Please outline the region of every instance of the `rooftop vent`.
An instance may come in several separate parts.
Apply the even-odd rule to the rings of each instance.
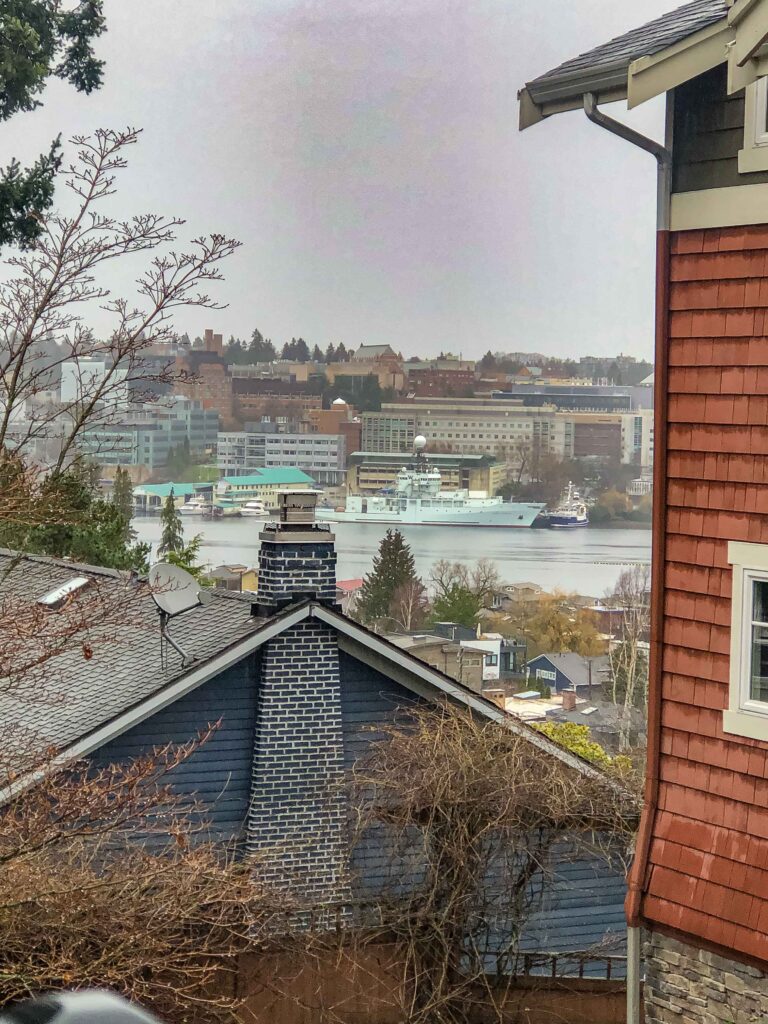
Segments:
[[[89,577],[78,576],[71,579],[38,599],[37,604],[53,609],[61,607],[70,596],[83,590],[89,586],[92,582]]]

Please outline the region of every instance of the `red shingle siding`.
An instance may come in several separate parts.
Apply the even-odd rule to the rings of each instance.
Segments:
[[[740,540],[768,544],[768,226],[679,233],[672,238],[669,344],[667,494],[659,805],[655,820],[643,910],[646,919],[768,962],[768,751],[765,744],[723,734],[721,713],[728,703],[731,573],[727,560],[727,541]]]

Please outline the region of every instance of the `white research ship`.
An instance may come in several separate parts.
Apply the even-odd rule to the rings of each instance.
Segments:
[[[317,507],[316,519],[320,521],[361,523],[366,522],[414,526],[473,526],[515,528],[529,528],[545,507],[544,503],[526,503],[506,502],[500,497],[490,497],[465,490],[441,491],[441,475],[438,469],[429,465],[424,453],[427,442],[423,436],[417,436],[414,441],[414,460],[410,466],[402,468],[397,475],[393,492],[372,496],[348,495],[345,510]]]

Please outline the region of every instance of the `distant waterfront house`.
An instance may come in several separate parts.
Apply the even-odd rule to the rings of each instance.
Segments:
[[[256,592],[258,576],[256,570],[243,565],[236,564],[218,565],[206,574],[206,578],[212,581],[215,588],[236,592],[242,592],[247,591]]]
[[[345,580],[338,580],[336,584],[337,592],[337,599],[342,611],[345,615],[349,615],[354,609],[356,602],[363,585],[364,580],[360,578]]]
[[[311,490],[314,486],[314,480],[298,468],[286,467],[284,468],[265,468],[244,476],[223,477],[217,484],[215,490],[216,497],[244,503],[249,500],[260,500],[269,509],[276,509],[279,492],[287,488],[294,490]]]
[[[207,487],[207,493],[210,498],[212,484],[204,485],[189,483],[169,482],[164,483],[150,484],[143,484],[133,488],[134,509],[140,514],[158,514],[167,498],[172,492],[174,497],[174,503],[179,506]]]
[[[764,1016],[768,992],[768,400],[768,0],[696,0],[535,78],[520,93],[520,126],[525,129],[567,109],[585,113],[598,126],[653,155],[657,167],[654,517],[646,800],[626,906],[635,974],[639,974],[640,935],[648,935],[645,1001],[648,1021],[704,1024],[716,1020],[746,1021]],[[666,99],[665,141],[648,140],[605,114],[599,104],[626,99],[631,108],[656,96]],[[581,181],[563,199],[563,217],[586,183]],[[639,1020],[639,997],[630,1002],[630,1024]]]

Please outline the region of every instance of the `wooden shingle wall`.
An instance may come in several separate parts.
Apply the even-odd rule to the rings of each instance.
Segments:
[[[672,239],[668,400],[667,531],[665,574],[659,809],[655,821],[643,913],[647,919],[768,962],[768,744],[724,734],[721,714],[728,705],[731,593],[731,570],[726,559],[729,540],[768,543],[768,226],[678,233]]]

